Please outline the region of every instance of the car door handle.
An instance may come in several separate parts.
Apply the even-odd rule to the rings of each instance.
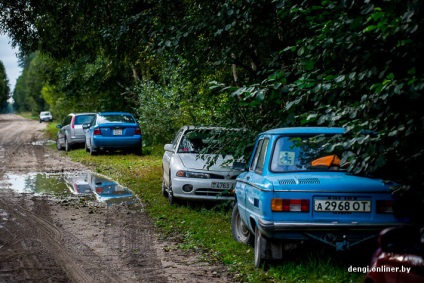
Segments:
[[[246,178],[246,180],[250,180],[250,176],[246,176],[245,180]]]

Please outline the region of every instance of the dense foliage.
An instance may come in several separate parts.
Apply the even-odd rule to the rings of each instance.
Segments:
[[[2,113],[6,111],[7,107],[7,105],[10,94],[9,80],[8,80],[4,65],[2,61],[0,61],[0,113]]]
[[[80,0],[50,1],[27,1],[3,0],[0,4],[0,29],[8,33],[24,55],[39,50],[43,55],[41,72],[43,85],[41,93],[52,109],[63,115],[70,110],[128,110],[138,114],[147,142],[160,143],[169,141],[176,129],[185,124],[221,125],[246,128],[251,135],[241,140],[237,138],[233,140],[240,152],[253,141],[256,133],[274,127],[303,125],[342,126],[348,130],[345,141],[335,145],[345,149],[343,161],[350,161],[350,171],[357,174],[376,174],[423,191],[424,169],[424,149],[422,145],[424,122],[422,113],[424,80],[423,73],[423,0],[306,1],[286,0],[223,0],[211,1],[189,0],[182,1],[114,0],[99,4]]]

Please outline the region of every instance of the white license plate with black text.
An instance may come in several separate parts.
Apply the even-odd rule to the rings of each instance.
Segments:
[[[314,200],[314,210],[317,212],[371,212],[371,201],[367,200],[334,200],[328,199],[330,200]]]
[[[122,135],[122,129],[114,129],[113,131],[113,135]]]
[[[220,189],[227,190],[232,189],[232,183],[226,182],[212,182],[211,185],[212,188],[215,189]]]

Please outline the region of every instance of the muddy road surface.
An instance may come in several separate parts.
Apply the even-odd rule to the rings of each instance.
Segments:
[[[153,226],[151,220],[143,209],[142,199],[137,205],[114,205],[110,206],[90,205],[80,201],[64,201],[48,196],[14,190],[14,183],[10,176],[19,176],[31,173],[63,173],[89,170],[82,165],[71,161],[47,145],[43,131],[47,124],[29,120],[13,114],[0,115],[0,283],[7,282],[128,282],[228,282],[232,281],[223,266],[209,264],[201,260],[198,254],[177,249],[176,244],[171,241],[163,240]]]

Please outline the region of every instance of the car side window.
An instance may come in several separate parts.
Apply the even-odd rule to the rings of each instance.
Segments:
[[[269,139],[265,139],[263,142],[261,150],[259,154],[258,161],[255,170],[258,174],[262,174],[265,164],[265,159],[268,146],[269,142]]]
[[[177,134],[172,143],[174,149],[176,149],[179,141],[180,140],[182,135],[183,135],[183,130],[180,130]]]
[[[91,122],[90,126],[94,126],[96,123],[97,116],[93,116],[95,117],[91,120]]]
[[[264,140],[262,139],[258,141],[258,144],[256,148],[256,151],[255,151],[252,163],[250,167],[250,170],[254,170],[255,169],[259,158],[259,154],[261,151],[261,150],[263,143]]]

